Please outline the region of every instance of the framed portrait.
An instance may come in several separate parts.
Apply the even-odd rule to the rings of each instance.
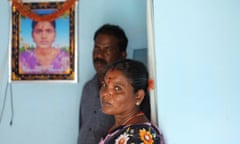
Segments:
[[[11,32],[10,61],[10,82],[77,82],[77,45],[76,38],[77,34],[76,27],[76,4],[66,6],[66,2],[57,2],[24,2],[20,4],[12,5],[12,20]],[[61,10],[65,7],[65,11]],[[56,17],[57,13],[59,16]]]

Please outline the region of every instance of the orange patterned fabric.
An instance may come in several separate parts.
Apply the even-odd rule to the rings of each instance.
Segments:
[[[51,21],[57,18],[62,15],[73,6],[74,6],[76,0],[66,0],[63,5],[59,8],[56,9],[58,10],[54,13],[45,15],[41,15],[41,16],[33,12],[32,12],[31,8],[28,8],[30,7],[24,5],[22,1],[23,0],[12,0],[13,9],[19,11],[21,15],[28,17],[33,20],[38,21]]]

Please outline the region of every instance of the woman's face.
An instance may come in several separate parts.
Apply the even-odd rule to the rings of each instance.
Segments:
[[[103,112],[110,115],[122,115],[130,113],[135,109],[136,109],[136,94],[135,94],[132,86],[127,78],[120,71],[116,70],[111,70],[106,73],[102,86],[100,90],[100,98]]]
[[[55,39],[56,35],[55,29],[54,28],[51,23],[47,21],[42,21],[44,22],[38,22],[35,26],[32,32],[32,36],[37,48],[52,48],[52,45]]]

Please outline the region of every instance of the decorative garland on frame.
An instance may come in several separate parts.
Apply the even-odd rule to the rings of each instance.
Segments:
[[[28,8],[30,7],[24,5],[22,1],[23,0],[12,0],[13,10],[17,10],[19,11],[21,15],[28,17],[33,20],[38,21],[51,21],[57,18],[62,15],[63,15],[63,13],[70,9],[74,4],[76,0],[66,0],[63,4],[62,6],[57,8],[56,12],[55,12],[51,14],[41,15],[35,14],[37,13],[32,12],[31,8]]]

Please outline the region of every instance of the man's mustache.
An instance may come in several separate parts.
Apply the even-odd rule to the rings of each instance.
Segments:
[[[96,58],[94,59],[94,63],[96,63],[107,64],[107,63],[104,59]]]

